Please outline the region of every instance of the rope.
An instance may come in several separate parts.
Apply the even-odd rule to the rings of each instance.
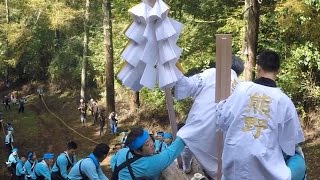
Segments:
[[[55,117],[65,126],[76,134],[83,138],[88,140],[92,142],[92,143],[99,144],[99,143],[85,136],[78,132],[77,131],[66,124],[65,121],[64,121],[53,113],[47,106],[43,98],[43,96],[41,96],[41,99],[43,103],[48,111],[49,112]]]

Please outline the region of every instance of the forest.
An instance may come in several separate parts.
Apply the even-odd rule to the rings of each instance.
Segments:
[[[1,0],[0,6],[0,87],[18,88],[26,84],[39,83],[58,91],[75,91],[77,99],[102,99],[107,112],[117,111],[118,101],[126,99],[132,109],[144,108],[146,113],[150,116],[167,113],[165,102],[164,92],[159,89],[150,90],[145,88],[138,92],[131,91],[122,85],[116,76],[123,66],[124,62],[120,55],[130,40],[123,34],[132,21],[128,11],[131,7],[141,2],[136,0],[129,1],[121,0],[53,0],[49,1],[39,0]],[[167,0],[164,2],[170,6],[169,16],[183,24],[183,30],[179,37],[178,45],[183,50],[179,62],[185,75],[192,75],[210,67],[215,60],[215,34],[232,34],[232,52],[241,57],[245,62],[245,74],[241,76],[241,80],[253,80],[255,73],[255,63],[257,54],[264,49],[271,49],[279,53],[281,57],[281,72],[278,77],[277,84],[293,101],[297,109],[307,139],[315,139],[319,134],[320,74],[320,1],[315,0]],[[189,111],[191,100],[174,102],[174,109],[179,119],[183,119]]]

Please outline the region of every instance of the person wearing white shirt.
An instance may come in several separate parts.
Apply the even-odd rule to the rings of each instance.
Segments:
[[[191,170],[191,159],[192,153],[199,162],[206,174],[212,178],[216,178],[217,166],[217,152],[215,135],[216,129],[215,107],[216,105],[215,100],[216,78],[216,68],[210,68],[201,73],[188,77],[182,76],[175,85],[174,95],[177,100],[184,99],[190,96],[193,100],[193,103],[188,115],[184,126],[178,131],[177,135],[183,139],[187,146],[183,154],[183,170],[188,174]],[[230,69],[231,77],[231,88],[234,89],[239,82],[237,77],[243,72],[244,68],[243,62],[238,56],[232,56],[231,71]]]
[[[268,180],[272,179],[283,180],[300,180],[304,179],[306,169],[304,160],[300,153],[295,150],[298,144],[304,141],[303,133],[295,107],[289,97],[276,87],[275,79],[280,67],[280,59],[278,54],[272,51],[266,50],[259,55],[257,62],[257,74],[258,78],[253,82],[243,82],[239,84],[229,98],[221,102],[217,106],[217,125],[224,133],[224,142],[222,158],[222,179],[235,180],[241,179],[254,180]],[[284,156],[289,156],[288,161]]]

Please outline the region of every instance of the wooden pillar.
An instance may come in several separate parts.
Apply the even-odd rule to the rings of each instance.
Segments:
[[[230,34],[217,34],[216,37],[216,85],[215,98],[215,102],[218,102],[222,100],[227,98],[230,94],[231,84],[231,68],[232,46],[232,35]],[[223,139],[223,134],[220,130],[216,134],[216,143],[218,150],[218,162],[217,179],[220,180],[222,175],[222,161]]]
[[[166,104],[168,112],[172,135],[174,139],[176,138],[177,130],[177,126],[175,113],[173,105],[173,98],[171,92],[171,88],[165,88],[165,96]],[[182,168],[182,159],[180,155],[177,157],[177,161],[180,168]]]

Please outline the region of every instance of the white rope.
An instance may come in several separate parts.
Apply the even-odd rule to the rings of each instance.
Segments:
[[[41,96],[41,99],[43,103],[48,111],[49,112],[55,117],[64,125],[69,129],[81,137],[90,141],[96,144],[100,144],[99,143],[81,134],[74,129],[69,126],[64,122],[66,121],[64,121],[53,113],[47,106],[43,98],[43,96]]]

